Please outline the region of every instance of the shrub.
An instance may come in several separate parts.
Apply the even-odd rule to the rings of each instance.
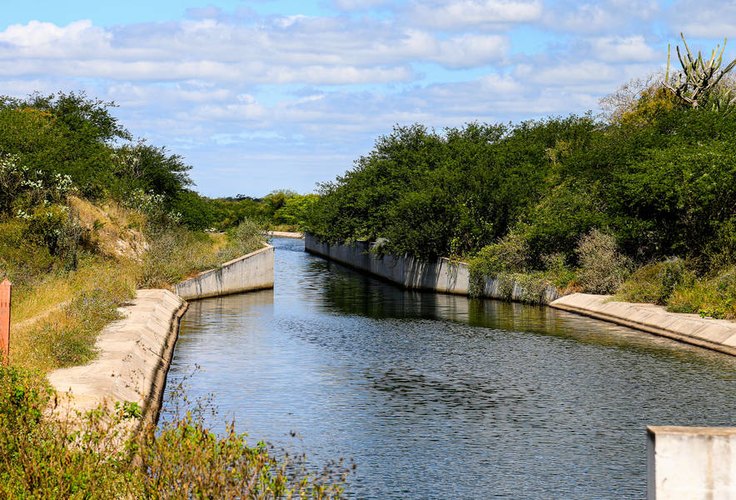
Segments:
[[[668,302],[668,310],[674,312],[697,313],[703,316],[709,316],[715,318],[736,319],[736,267],[731,267],[722,271],[713,278],[697,280],[690,286],[681,286],[676,289]]]
[[[216,257],[219,264],[247,254],[252,252],[262,247],[264,240],[261,226],[253,220],[246,219],[237,226],[227,232],[227,244],[219,252]]]
[[[618,290],[617,295],[621,300],[633,302],[646,302],[664,305],[677,287],[685,283],[692,283],[693,279],[692,273],[688,271],[682,259],[672,258],[664,261],[646,265],[640,268],[627,279]]]
[[[619,252],[614,237],[598,230],[593,229],[579,240],[576,252],[579,261],[578,282],[585,292],[601,294],[613,293],[623,282],[630,272],[631,261]]]
[[[214,498],[312,498],[316,499],[339,498],[349,469],[338,464],[329,464],[321,474],[310,473],[288,458],[276,459],[262,442],[249,447],[243,434],[234,433],[232,425],[224,436],[214,434],[189,414],[157,429],[145,428],[131,441],[127,431],[140,415],[139,406],[125,401],[112,408],[100,407],[85,414],[56,408],[52,418],[46,409],[54,394],[39,373],[14,368],[0,368],[0,449],[0,498]]]
[[[524,272],[527,268],[528,243],[522,234],[517,232],[512,231],[495,243],[486,246],[479,251],[475,258],[471,259],[471,271],[488,276],[493,276],[503,272]]]

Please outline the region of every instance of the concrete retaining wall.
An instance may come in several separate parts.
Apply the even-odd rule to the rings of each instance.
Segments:
[[[424,262],[412,257],[398,257],[390,255],[377,255],[369,252],[373,244],[366,242],[358,242],[351,244],[337,244],[333,245],[322,242],[312,235],[305,234],[305,250],[311,253],[326,257],[351,267],[370,273],[407,288],[439,291],[440,292],[467,295],[469,290],[469,273],[467,264],[447,259],[442,259],[432,262]]]
[[[188,300],[219,296],[263,289],[274,288],[274,248],[267,244],[263,249],[256,251],[223,264],[217,269],[206,271],[190,279],[183,281],[175,286],[175,292],[179,297]]]
[[[650,304],[630,303],[613,301],[611,296],[576,293],[562,297],[550,303],[551,307],[577,313],[634,328],[658,335],[736,356],[736,323],[729,321],[703,318],[694,314],[670,313],[663,307]]]
[[[648,473],[647,496],[648,500],[663,499],[671,500],[686,499],[729,499],[736,498],[736,428],[662,427],[648,427]]]
[[[131,305],[119,309],[125,317],[108,325],[97,338],[96,347],[99,351],[97,359],[90,364],[57,370],[50,373],[47,378],[59,394],[67,394],[72,408],[85,413],[103,403],[132,402],[139,404],[143,410],[144,421],[153,422],[157,420],[169,367],[178,334],[179,320],[186,309],[186,303],[168,290],[138,290],[136,296]]]
[[[436,261],[426,262],[409,256],[401,257],[390,255],[379,255],[369,252],[375,244],[367,242],[357,242],[350,244],[331,244],[323,242],[311,234],[305,234],[305,251],[319,255],[382,278],[409,289],[417,289],[464,295],[469,295],[470,287],[470,273],[467,263],[442,258]],[[493,278],[484,278],[479,295],[483,297],[519,301],[529,301],[529,295],[520,284],[512,281]],[[559,297],[555,288],[551,286],[541,291],[541,297],[534,297],[533,302],[547,303]]]

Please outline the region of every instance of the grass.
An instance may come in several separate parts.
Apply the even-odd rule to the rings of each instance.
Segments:
[[[125,209],[114,203],[100,207],[73,197],[69,203],[86,235],[76,254],[76,268],[71,271],[56,265],[54,258],[47,253],[37,252],[30,246],[17,256],[5,254],[14,259],[9,267],[11,281],[15,282],[11,323],[11,363],[43,372],[88,362],[95,357],[94,344],[99,333],[109,322],[118,318],[117,308],[134,297],[135,288],[167,288],[187,277],[259,248],[263,240],[258,225],[247,222],[225,234],[194,232],[178,226],[148,227],[147,244],[138,228],[146,221],[140,214]],[[22,240],[23,227],[12,221],[3,225],[4,230],[13,234],[18,241]],[[42,260],[34,261],[36,254]]]
[[[98,409],[85,414],[65,415],[60,418],[51,418],[46,410],[54,395],[44,378],[37,372],[14,368],[0,368],[0,429],[4,430],[0,435],[0,498],[226,498],[308,498],[317,499],[340,498],[349,469],[338,464],[329,465],[321,474],[311,473],[287,457],[276,459],[264,443],[249,444],[245,435],[235,432],[232,425],[224,436],[215,435],[203,426],[196,408],[155,429],[150,427],[131,438],[125,431],[138,417],[122,404],[111,410]]]
[[[689,285],[676,288],[667,302],[667,309],[673,312],[696,313],[704,317],[732,320],[736,319],[736,267],[731,266],[724,269],[714,276],[697,280]]]
[[[217,267],[223,263],[262,247],[263,239],[258,225],[250,221],[246,221],[224,235],[192,232],[182,228],[157,228],[150,237],[150,247],[144,258],[142,272],[138,285],[144,288],[154,288],[167,287],[199,272]]]

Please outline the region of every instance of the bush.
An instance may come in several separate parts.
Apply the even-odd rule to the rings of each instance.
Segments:
[[[500,273],[509,272],[520,273],[524,272],[527,268],[528,245],[527,241],[521,233],[512,231],[495,243],[488,245],[481,249],[475,257],[471,260],[470,264],[472,272],[492,277]]]
[[[191,231],[179,226],[152,226],[148,231],[149,248],[144,257],[142,273],[138,285],[145,288],[166,288],[198,272],[218,267],[224,262],[251,252],[261,247],[264,240],[260,228],[256,223],[246,220],[228,233],[226,243],[218,250],[218,242],[207,233]]]
[[[736,267],[731,267],[722,271],[713,278],[697,280],[691,286],[682,286],[676,289],[668,302],[668,310],[675,312],[694,313],[715,318],[736,319]]]
[[[227,232],[227,244],[218,253],[216,258],[219,262],[217,263],[223,263],[262,248],[264,240],[261,226],[253,220],[246,219],[237,226]]]
[[[112,408],[101,407],[84,414],[56,409],[52,418],[46,410],[49,402],[56,400],[47,382],[36,372],[0,367],[0,498],[234,498],[305,498],[324,499],[341,497],[348,469],[339,464],[329,464],[321,474],[311,474],[288,458],[276,459],[262,442],[249,447],[243,434],[236,434],[231,426],[225,436],[215,435],[190,414],[164,425],[159,429],[145,428],[131,440],[128,431],[140,416],[139,406],[125,401]]]
[[[666,304],[668,300],[678,286],[692,283],[694,276],[686,267],[683,259],[673,258],[664,261],[645,265],[632,274],[622,285],[617,292],[617,297],[624,301],[635,302],[644,302],[662,305]]]
[[[624,281],[630,272],[631,263],[628,258],[619,253],[615,238],[594,228],[579,240],[576,252],[579,261],[578,282],[585,292],[600,294],[614,293]]]

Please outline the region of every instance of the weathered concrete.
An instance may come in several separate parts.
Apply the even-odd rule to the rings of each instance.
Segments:
[[[257,290],[273,288],[274,284],[274,247],[265,244],[264,248],[222,264],[219,268],[203,272],[192,278],[175,285],[175,291],[178,296],[187,300],[206,298]]]
[[[648,475],[647,496],[648,500],[663,499],[671,500],[724,499],[736,499],[736,428],[719,428],[654,426],[648,428]]]
[[[377,276],[409,289],[416,289],[463,295],[470,295],[470,271],[467,263],[444,258],[434,261],[422,261],[411,256],[399,257],[387,254],[381,255],[370,252],[375,244],[367,242],[357,242],[350,244],[331,244],[323,242],[310,234],[305,234],[305,250]],[[513,281],[493,278],[485,278],[478,296],[508,300],[546,303],[558,297],[556,289],[552,286],[547,287],[531,300],[527,292],[520,284]]]
[[[97,359],[90,364],[57,370],[50,373],[47,378],[59,394],[69,394],[72,408],[83,412],[91,410],[104,403],[111,404],[128,401],[139,404],[143,410],[144,421],[155,421],[158,416],[169,366],[178,334],[179,320],[186,309],[186,303],[168,290],[138,290],[136,296],[131,305],[120,308],[124,318],[109,324],[98,337],[96,347],[99,351]]]
[[[300,232],[296,232],[274,231],[267,231],[267,235],[271,237],[279,237],[297,239],[304,239],[304,233]]]
[[[736,323],[730,321],[702,318],[698,315],[667,312],[664,307],[648,304],[619,302],[613,301],[611,296],[576,293],[562,297],[550,303],[552,307],[631,327],[658,335],[736,356]]]
[[[330,244],[322,242],[310,234],[305,234],[305,250],[328,258],[357,269],[370,273],[407,288],[414,289],[431,290],[448,293],[467,295],[469,290],[469,273],[467,264],[447,259],[442,259],[432,262],[426,262],[410,257],[398,257],[391,255],[380,255],[369,252],[373,244],[366,242],[358,242],[351,244]]]

